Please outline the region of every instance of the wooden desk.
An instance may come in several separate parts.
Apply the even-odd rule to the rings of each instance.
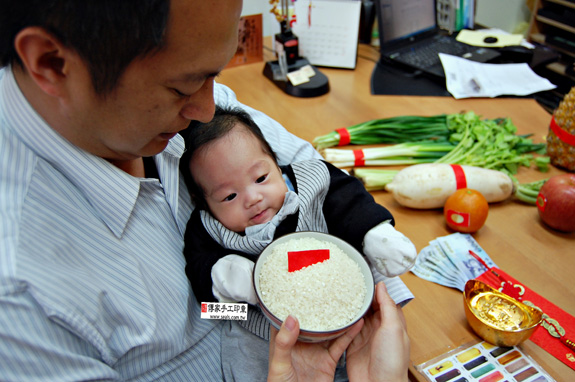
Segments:
[[[450,97],[378,96],[370,95],[370,77],[375,62],[362,57],[374,55],[370,47],[360,46],[360,55],[356,70],[332,69],[320,69],[329,77],[331,90],[328,94],[315,98],[302,99],[286,95],[262,75],[264,62],[224,70],[218,81],[232,87],[240,101],[264,112],[284,125],[289,131],[309,141],[334,129],[373,119],[402,115],[431,115],[471,110],[487,118],[510,117],[521,133],[535,133],[535,141],[542,142],[547,133],[551,116],[532,99],[480,99],[456,100]],[[499,267],[569,313],[575,316],[575,235],[562,234],[547,229],[540,223],[536,207],[512,201],[491,205],[486,225],[473,236]],[[426,281],[409,273],[401,277],[417,298],[404,308],[411,340],[411,358],[414,366],[468,342],[479,339],[468,326],[464,313],[461,292]],[[419,251],[435,238],[453,233],[445,226],[441,210],[412,210],[399,206],[387,192],[373,192],[377,201],[388,208],[396,216],[396,228],[412,239]],[[559,381],[575,381],[575,372],[529,340],[520,346]],[[539,180],[563,172],[557,169],[545,173],[523,168],[516,177],[522,182]],[[570,338],[575,340],[575,333],[570,333]],[[419,375],[414,372],[414,380]]]

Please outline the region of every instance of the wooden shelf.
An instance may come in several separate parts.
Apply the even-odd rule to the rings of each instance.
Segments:
[[[537,0],[532,11],[532,15],[528,34],[527,34],[529,41],[541,45],[546,46],[560,54],[559,61],[546,65],[547,72],[545,76],[549,78],[558,88],[558,93],[562,94],[575,85],[575,77],[566,74],[566,67],[572,63],[575,58],[575,51],[553,44],[551,40],[547,41],[547,35],[558,35],[568,41],[575,41],[575,28],[573,25],[564,23],[539,14],[545,8],[552,7],[554,12],[561,13],[562,9],[571,12],[575,7],[575,2],[563,0]]]
[[[547,0],[548,2],[557,4],[568,8],[572,8],[575,9],[575,2],[573,2],[562,0]]]
[[[568,32],[571,33],[575,34],[575,28],[559,22],[549,18],[543,16],[537,15],[536,20],[546,24]]]
[[[545,41],[546,37],[544,34],[540,33],[532,33],[529,37],[532,42],[535,42],[539,44],[545,44]]]

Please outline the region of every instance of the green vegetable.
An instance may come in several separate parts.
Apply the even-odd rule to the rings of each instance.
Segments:
[[[396,170],[375,169],[365,168],[353,168],[351,174],[360,180],[368,191],[384,190],[387,184],[392,182],[395,176],[400,171]],[[520,183],[512,176],[515,187],[514,195],[516,199],[525,203],[535,205],[539,191],[547,179],[528,183]]]
[[[464,114],[453,115],[449,125],[452,132],[449,141],[457,146],[443,157],[435,162],[439,163],[462,164],[502,171],[508,174],[516,174],[520,166],[530,167],[534,159],[533,152],[545,153],[545,144],[534,144],[528,135],[515,135],[517,129],[509,118],[491,119],[482,119],[472,111]],[[537,164],[543,164],[542,160]]]
[[[395,139],[398,143],[391,146],[363,150],[365,165],[405,165],[430,162],[467,165],[501,171],[509,175],[516,174],[520,166],[530,167],[533,163],[542,171],[547,171],[550,159],[546,156],[533,156],[546,153],[546,145],[533,143],[529,135],[516,135],[517,129],[509,118],[484,119],[472,112],[431,117],[395,117],[397,125],[386,125],[391,119],[371,121],[348,128],[352,143],[365,144],[382,143],[383,139]],[[392,179],[391,173],[398,173],[394,170],[372,170],[368,173],[355,169],[353,174],[362,180],[369,190],[383,189]],[[327,160],[340,167],[351,167],[356,164],[354,150],[340,150],[331,152],[326,148],[323,152]],[[433,137],[414,134],[409,128],[408,120],[423,124],[433,120],[427,133],[433,132]],[[314,140],[316,147],[338,144],[340,134],[332,133]],[[446,136],[444,130],[445,126],[449,132]],[[523,197],[521,191],[518,197]]]
[[[550,159],[552,159],[548,156],[541,156],[535,158],[535,164],[540,172],[547,172],[549,169]]]
[[[381,119],[377,119],[354,125],[346,128],[350,136],[350,140],[351,144],[359,144],[363,145],[388,143],[387,144],[433,140],[446,141],[450,135],[450,131],[448,125],[449,116],[444,115],[426,116],[401,116]],[[337,131],[333,131],[325,135],[316,137],[313,141],[313,145],[319,150],[330,147],[338,146],[340,141],[340,135]]]
[[[351,167],[356,166],[356,152],[361,150],[362,158],[365,162],[364,166],[374,166],[403,165],[433,162],[450,152],[455,146],[448,143],[434,142],[423,142],[419,143],[404,143],[388,146],[368,148],[360,150],[334,149],[327,148],[320,151],[325,159],[337,167]]]
[[[522,184],[516,183],[516,190],[514,194],[517,199],[525,203],[535,205],[538,197],[539,191],[543,185],[547,180],[542,180],[529,183],[524,183]]]
[[[400,171],[396,170],[370,169],[368,168],[355,168],[351,170],[351,174],[360,180],[364,184],[365,188],[369,191],[383,190],[387,184],[391,182],[396,174]]]

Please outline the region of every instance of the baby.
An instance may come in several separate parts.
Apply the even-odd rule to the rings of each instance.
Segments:
[[[218,108],[212,121],[192,125],[186,132],[186,151],[181,162],[182,173],[196,206],[186,230],[185,255],[187,262],[186,271],[198,300],[227,302],[244,301],[255,305],[257,301],[252,285],[252,273],[254,262],[263,249],[275,238],[296,231],[318,231],[333,234],[348,242],[365,255],[376,269],[385,276],[392,277],[406,272],[413,266],[417,253],[411,241],[393,228],[394,220],[389,211],[376,203],[360,182],[327,162],[316,160],[301,162],[280,168],[273,151],[252,119],[243,110],[224,110]]]
[[[184,253],[187,263],[186,272],[198,302],[247,302],[253,305],[257,304],[252,278],[254,263],[264,248],[276,238],[295,231],[318,231],[332,234],[346,241],[365,254],[374,267],[385,276],[392,277],[406,272],[415,263],[416,249],[410,240],[393,228],[394,220],[388,210],[376,203],[360,181],[321,159],[294,163],[289,166],[279,167],[275,154],[254,121],[244,111],[216,109],[215,117],[208,123],[193,123],[185,133],[186,149],[180,163],[181,172],[196,206],[186,228]],[[257,306],[249,306],[247,321],[230,321],[222,327],[222,367],[225,379],[240,381],[247,377],[260,376],[252,380],[266,380],[268,355],[269,323]],[[344,361],[336,370],[335,381],[348,380]],[[400,280],[390,279],[390,283]]]

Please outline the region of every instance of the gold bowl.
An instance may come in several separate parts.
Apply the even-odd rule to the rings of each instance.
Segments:
[[[490,343],[499,346],[514,346],[528,339],[542,321],[543,315],[540,310],[529,306],[506,295],[479,280],[470,280],[466,283],[463,295],[465,312],[469,324],[478,336]]]

